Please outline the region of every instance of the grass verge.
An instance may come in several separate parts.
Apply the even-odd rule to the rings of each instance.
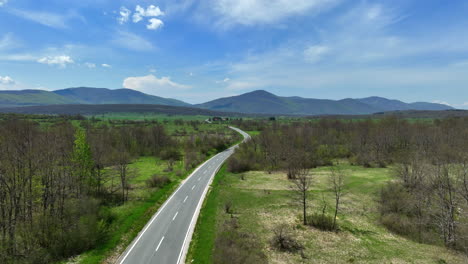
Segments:
[[[219,190],[218,186],[220,181],[222,181],[226,174],[226,166],[223,165],[215,177],[209,191],[201,210],[194,232],[187,257],[186,258],[187,262],[202,263],[210,263],[211,261],[216,235],[216,226],[219,198]]]

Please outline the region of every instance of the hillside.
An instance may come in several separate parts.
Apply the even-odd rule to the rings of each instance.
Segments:
[[[341,114],[356,115],[369,114],[386,111],[413,110],[446,110],[452,108],[446,105],[427,103],[416,103],[408,104],[397,100],[393,100],[377,97],[372,97],[361,99],[346,99],[335,101],[336,100],[313,99],[298,97],[281,97],[262,90],[260,90],[237,96],[222,98],[205,103],[197,105],[196,106],[201,108],[224,111],[229,111],[249,113],[276,114],[301,115],[334,115]]]
[[[149,95],[141,92],[129,89],[119,89],[113,90],[105,88],[98,88],[80,87],[76,88],[70,88],[52,92],[80,104],[156,104],[160,105],[183,106],[189,106],[189,104],[178,100]]]
[[[185,107],[161,105],[139,104],[100,104],[96,105],[84,104],[71,104],[67,105],[57,105],[35,106],[20,107],[4,108],[0,109],[0,112],[5,113],[34,114],[61,114],[74,115],[78,114],[85,115],[96,115],[110,113],[147,113],[173,115],[193,115],[216,116],[234,116],[238,117],[247,116],[245,114],[230,112],[222,112],[190,107]]]
[[[67,104],[74,103],[74,101],[51,92],[40,90],[24,90],[20,91],[0,91],[0,107],[8,107],[25,106],[40,105],[63,104]]]

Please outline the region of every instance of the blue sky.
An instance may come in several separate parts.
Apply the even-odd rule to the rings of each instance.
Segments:
[[[264,89],[279,95],[334,99],[366,97],[376,95],[410,102],[417,101],[443,102],[459,108],[468,108],[468,0],[404,0],[384,1],[362,0],[90,0],[0,0],[0,90],[37,89],[53,90],[81,86],[116,88],[125,87],[160,96],[181,99],[193,104],[224,96],[229,96],[259,89]]]

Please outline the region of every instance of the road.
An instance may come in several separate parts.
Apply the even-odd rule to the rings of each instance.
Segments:
[[[180,264],[185,262],[185,258],[200,210],[209,187],[216,173],[227,158],[233,154],[236,145],[216,155],[199,166],[179,187],[168,199],[161,207],[117,261],[120,264],[145,264],[149,263],[166,264]],[[250,138],[248,134],[237,128],[231,127],[230,128],[240,133],[244,137],[244,141]]]

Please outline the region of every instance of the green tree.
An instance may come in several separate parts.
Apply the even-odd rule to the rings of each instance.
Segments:
[[[91,187],[95,185],[95,181],[93,177],[93,171],[94,163],[91,152],[91,149],[88,143],[85,131],[79,128],[75,133],[75,137],[72,155],[73,171],[75,175],[75,179],[77,180],[78,190],[78,194],[80,195]]]

